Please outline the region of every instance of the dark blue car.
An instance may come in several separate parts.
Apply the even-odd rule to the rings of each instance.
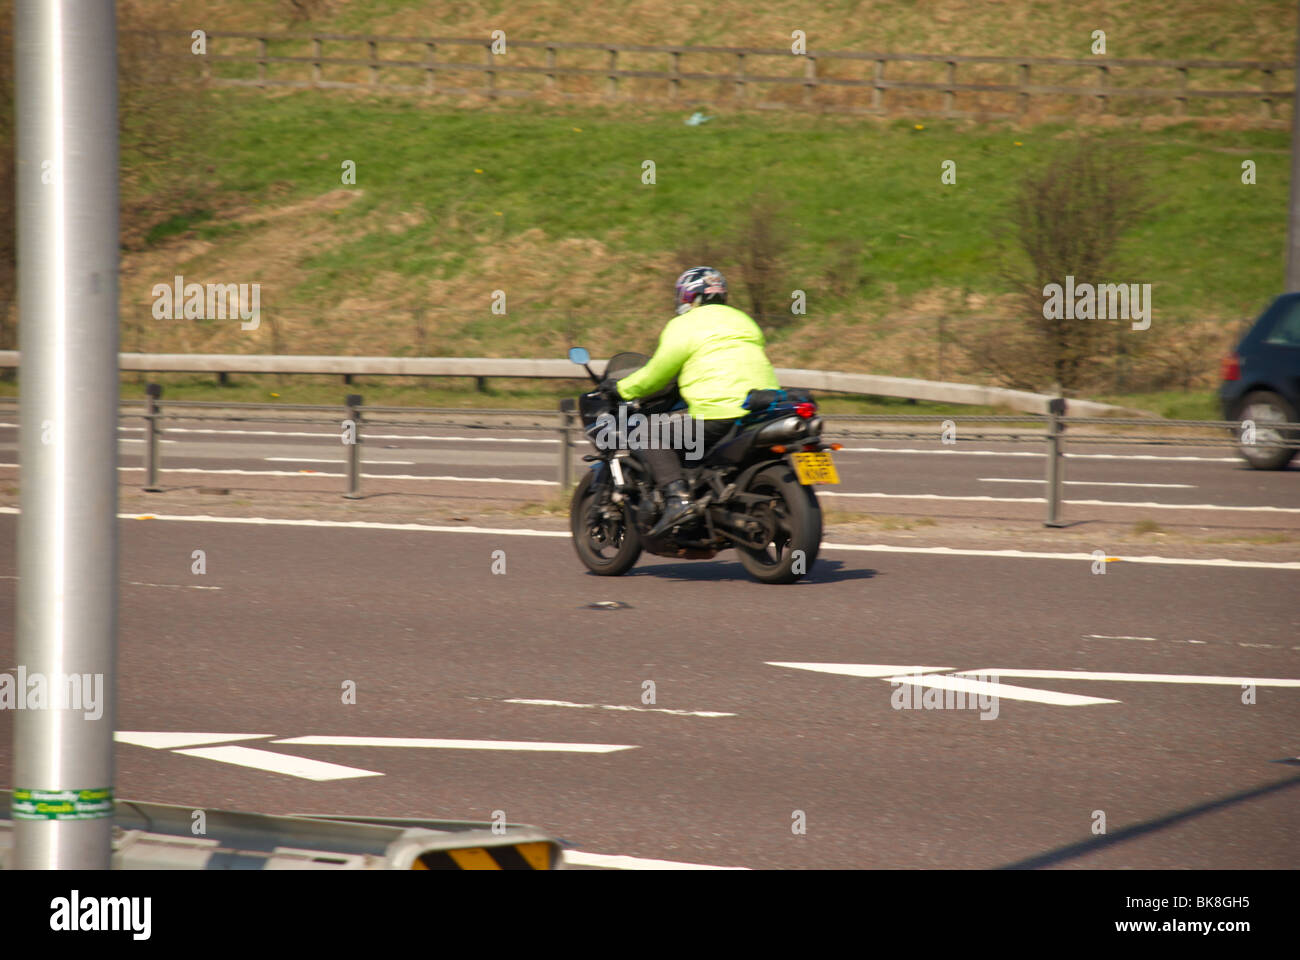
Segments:
[[[1300,293],[1289,293],[1275,299],[1237,345],[1236,350],[1222,360],[1222,382],[1219,393],[1225,420],[1252,421],[1255,425],[1254,443],[1244,442],[1238,449],[1253,468],[1276,470],[1285,468],[1299,450],[1275,445],[1280,441],[1293,443],[1300,438],[1300,430],[1280,430],[1268,424],[1300,422]]]

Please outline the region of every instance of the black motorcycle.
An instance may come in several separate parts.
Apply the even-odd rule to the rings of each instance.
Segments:
[[[638,454],[646,437],[664,436],[690,419],[674,382],[652,396],[620,405],[597,390],[563,402],[562,409],[579,412],[585,434],[598,453],[583,458],[591,465],[575,488],[570,509],[571,529],[579,558],[595,575],[618,576],[630,570],[644,550],[658,556],[709,560],[720,551],[734,546],[747,573],[763,583],[791,583],[808,573],[816,559],[822,537],[822,515],[812,484],[839,482],[830,451],[842,445],[823,443],[816,403],[807,392],[792,389],[751,391],[744,404],[749,413],[697,460],[684,460],[684,477],[691,490],[693,510],[681,523],[657,537],[648,536],[665,507],[649,468]],[[572,348],[569,359],[583,366],[595,384],[606,378],[622,379],[649,361],[643,354],[619,353],[608,362],[602,379],[591,370],[586,349]]]

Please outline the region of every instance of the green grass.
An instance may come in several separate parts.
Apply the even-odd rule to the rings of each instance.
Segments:
[[[467,112],[407,99],[352,101],[309,92],[276,98],[227,91],[219,94],[228,123],[217,173],[226,190],[256,198],[275,188],[278,200],[313,196],[338,187],[341,161],[355,160],[360,198],[336,216],[349,240],[308,260],[309,276],[292,294],[310,304],[358,291],[376,271],[395,270],[416,285],[423,277],[461,277],[475,270],[477,247],[535,228],[551,239],[593,236],[615,249],[648,254],[676,251],[686,235],[730,230],[761,192],[778,197],[790,208],[790,233],[797,238],[786,279],[809,292],[810,313],[869,306],[887,296],[906,298],[936,286],[996,295],[996,247],[1007,238],[1000,220],[1022,174],[1048,157],[1064,127],[1042,127],[1027,131],[927,122],[922,132],[901,121],[885,127],[837,118],[720,113],[703,127],[685,127],[680,113],[631,115],[600,108],[540,111],[529,106]],[[1142,144],[1159,210],[1125,243],[1121,281],[1152,282],[1156,317],[1245,317],[1282,283],[1281,249],[1284,240],[1288,141],[1285,131],[1202,132],[1186,125],[1154,133],[1102,134],[1099,144],[1124,139]],[[601,296],[612,278],[594,276],[576,290],[516,290],[535,309],[618,310]],[[827,250],[846,249],[861,281],[848,297],[829,294]],[[384,219],[421,211],[425,221],[395,232],[376,228]],[[1241,156],[1257,160],[1258,184],[1240,184]],[[938,176],[943,159],[957,162],[958,184],[944,187]],[[657,184],[640,183],[642,160],[657,162]]]
[[[1216,393],[1212,391],[1200,391],[1178,392],[1174,391],[1142,394],[1108,395],[1092,397],[1100,402],[1146,410],[1169,419],[1201,420],[1216,421],[1221,420],[1223,416]]]

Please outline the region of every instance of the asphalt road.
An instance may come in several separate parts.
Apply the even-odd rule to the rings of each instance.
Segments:
[[[242,761],[281,766],[291,757],[324,762],[307,777],[128,742],[118,744],[119,797],[245,810],[489,819],[500,809],[510,821],[540,824],[568,843],[577,862],[604,866],[603,856],[751,868],[889,867],[1290,868],[1300,861],[1300,570],[1219,564],[1115,563],[1099,576],[1088,561],[827,550],[808,581],[786,588],[750,583],[736,562],[680,563],[646,557],[629,576],[608,581],[585,574],[565,536],[277,524],[123,520],[119,730],[193,733],[202,744],[182,749],[243,746]],[[926,709],[921,693],[953,681],[958,670],[1000,674],[1003,694],[975,709]],[[0,515],[0,670],[12,667],[16,516]],[[295,737],[420,738],[552,744],[549,749],[275,743]],[[11,714],[0,711],[0,782],[9,782]],[[900,699],[914,687],[886,679],[925,671],[916,701]],[[1012,671],[1078,671],[1071,677],[1013,677]],[[205,550],[207,574],[192,574],[193,550]],[[807,667],[850,663],[867,676]],[[356,704],[341,702],[346,682],[355,683]],[[571,744],[624,748],[579,753]]]

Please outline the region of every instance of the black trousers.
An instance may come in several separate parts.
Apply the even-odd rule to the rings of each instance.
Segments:
[[[682,468],[682,461],[685,451],[672,449],[646,449],[638,451],[639,456],[649,467],[656,483],[661,488],[675,481],[684,479]],[[736,421],[731,419],[719,420],[696,420],[693,429],[702,429],[703,439],[701,450],[701,458],[705,455],[729,432]]]

